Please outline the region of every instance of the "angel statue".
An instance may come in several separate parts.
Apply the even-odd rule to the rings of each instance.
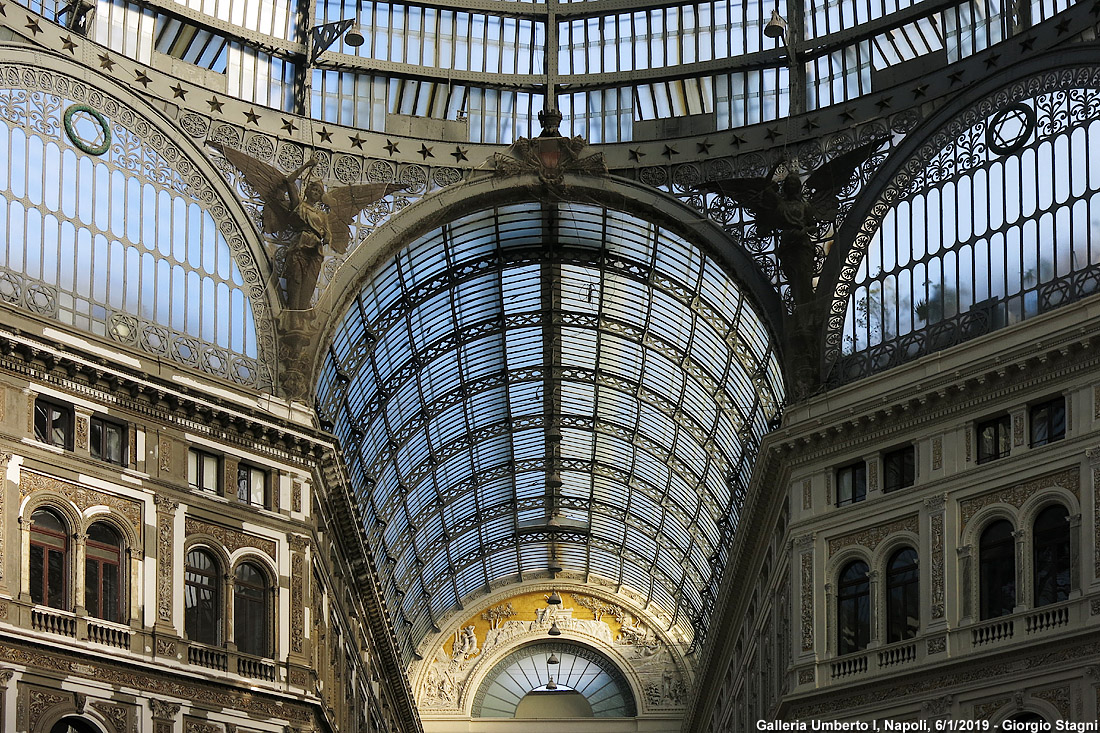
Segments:
[[[835,223],[839,211],[841,194],[849,185],[855,172],[886,140],[879,138],[842,153],[807,175],[804,180],[791,162],[785,159],[776,164],[767,176],[724,179],[699,183],[697,190],[730,198],[753,214],[759,236],[778,236],[776,252],[780,266],[788,282],[794,307],[793,322],[786,328],[792,358],[787,363],[798,364],[799,373],[794,380],[795,387],[807,393],[819,382],[819,348],[830,292],[817,295],[814,288],[816,252],[813,236],[823,223]],[[791,170],[778,182],[774,175],[784,163]]]
[[[263,202],[263,232],[267,234],[296,233],[285,258],[284,271],[286,307],[291,310],[306,310],[310,308],[327,246],[340,255],[346,252],[350,237],[350,224],[358,213],[392,192],[403,189],[403,185],[386,183],[351,185],[327,191],[319,179],[313,177],[312,171],[318,162],[313,156],[293,172],[286,174],[274,167],[222,143],[208,142],[210,146],[222,153],[230,163],[240,170],[248,184],[255,190]]]

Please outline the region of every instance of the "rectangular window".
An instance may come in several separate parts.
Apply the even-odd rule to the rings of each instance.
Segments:
[[[34,432],[36,440],[68,450],[73,450],[74,417],[72,408],[42,398],[35,400],[34,413]]]
[[[886,453],[883,457],[884,492],[889,492],[911,486],[915,483],[915,447],[910,445]]]
[[[100,417],[92,417],[90,423],[90,451],[93,458],[122,466],[125,466],[127,461],[126,440],[127,435],[126,428],[123,424],[110,421]]]
[[[866,498],[866,463],[861,462],[840,468],[836,472],[837,492],[837,506],[842,506],[862,501]]]
[[[1065,402],[1064,397],[1060,397],[1032,406],[1029,411],[1030,435],[1032,447],[1042,446],[1052,442],[1064,439],[1066,427]]]
[[[1005,457],[1009,454],[1011,438],[1010,419],[1008,414],[978,423],[977,427],[978,441],[978,464]]]
[[[217,456],[195,449],[190,449],[188,455],[188,481],[190,488],[215,493],[220,493],[219,478],[220,474],[219,467],[220,462]]]
[[[237,496],[240,501],[259,507],[267,507],[267,476],[266,471],[240,463],[238,467],[237,484]]]

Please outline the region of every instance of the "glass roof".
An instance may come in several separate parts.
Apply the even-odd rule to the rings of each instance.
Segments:
[[[757,446],[784,398],[780,370],[765,324],[734,279],[714,260],[667,230],[624,213],[588,205],[528,203],[479,211],[432,232],[385,261],[366,283],[336,331],[317,390],[318,410],[342,441],[372,547],[386,583],[385,593],[407,656],[444,615],[497,581],[521,581],[526,573],[546,573],[553,557],[573,576],[622,586],[655,608],[689,640],[706,622],[716,572],[728,546]]]

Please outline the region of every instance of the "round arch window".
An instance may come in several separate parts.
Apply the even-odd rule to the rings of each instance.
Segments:
[[[68,716],[55,723],[50,729],[50,733],[102,733],[100,728],[86,719],[74,716]]]
[[[622,672],[609,658],[597,651],[579,644],[539,642],[516,650],[497,663],[481,683],[474,700],[473,718],[538,718],[631,717],[636,716],[636,703],[631,689]]]

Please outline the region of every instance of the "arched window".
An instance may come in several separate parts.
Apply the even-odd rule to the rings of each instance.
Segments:
[[[253,564],[245,562],[238,566],[235,573],[234,598],[234,639],[239,651],[247,654],[264,657],[270,656],[269,645],[270,612],[269,595],[269,586],[266,575],[260,568]]]
[[[1065,600],[1069,597],[1071,573],[1068,510],[1060,505],[1054,505],[1043,510],[1036,518],[1033,529],[1034,553],[1033,561],[1034,573],[1034,605],[1037,607]]]
[[[85,568],[85,608],[91,616],[113,622],[122,621],[122,544],[119,534],[105,522],[98,522],[89,527],[86,551]]]
[[[67,716],[51,726],[50,733],[100,733],[100,728],[89,721],[83,718],[75,716]]]
[[[886,587],[887,623],[887,644],[916,637],[919,627],[919,569],[917,552],[912,548],[904,548],[894,553],[889,562],[887,569]]]
[[[980,616],[983,620],[1011,614],[1016,604],[1015,568],[1015,550],[1012,524],[1006,520],[999,520],[989,525],[982,533],[979,544],[980,604]]]
[[[848,564],[840,574],[838,589],[837,617],[838,621],[838,633],[837,652],[841,655],[865,649],[869,641],[870,629],[870,596],[867,564],[861,561],[855,561]]]
[[[31,516],[29,570],[31,599],[33,603],[61,609],[67,606],[69,531],[67,526],[57,513],[49,509],[37,509]]]
[[[217,645],[221,643],[220,623],[221,619],[221,595],[219,591],[220,575],[218,563],[210,553],[201,549],[192,549],[186,555],[185,582],[185,633],[189,640],[210,645]]]

